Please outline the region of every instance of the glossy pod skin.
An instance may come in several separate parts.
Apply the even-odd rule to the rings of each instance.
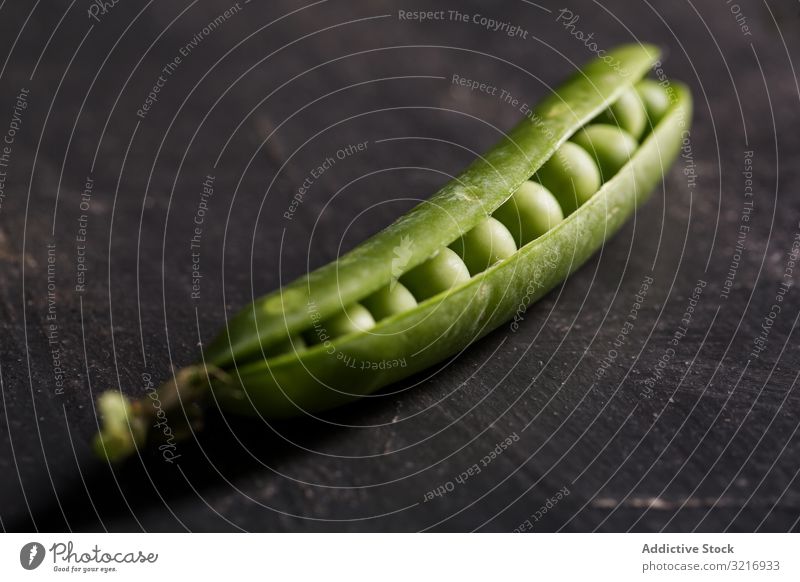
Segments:
[[[544,101],[504,139],[430,199],[336,261],[259,300],[243,310],[204,352],[204,365],[183,369],[159,391],[165,402],[200,403],[211,396],[226,411],[272,418],[312,415],[373,392],[450,357],[536,301],[584,263],[626,220],[663,176],[679,150],[681,138],[691,116],[691,98],[687,89],[675,83],[668,108],[648,84],[643,93],[633,87],[659,55],[652,46],[630,45],[607,53],[622,67],[612,68],[599,59],[591,62]],[[101,410],[112,417],[95,443],[99,454],[111,459],[124,457],[144,443],[147,408],[114,392],[102,396]],[[635,100],[647,123],[642,128],[640,116],[614,104],[623,98]],[[393,260],[397,248],[404,248],[404,269],[398,280]],[[132,436],[121,434],[120,409],[129,416]],[[579,171],[567,180],[557,172],[560,166]],[[622,126],[645,136],[641,143]]]

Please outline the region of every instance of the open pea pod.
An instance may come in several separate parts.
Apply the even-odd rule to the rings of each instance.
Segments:
[[[124,458],[149,438],[162,436],[153,429],[156,412],[170,414],[174,434],[190,429],[211,396],[225,411],[277,419],[320,412],[373,392],[452,356],[535,302],[584,263],[621,226],[656,185],[676,156],[691,115],[691,95],[681,84],[638,83],[659,55],[654,46],[623,46],[588,64],[549,96],[504,139],[431,198],[340,259],[253,303],[236,316],[204,353],[205,363],[180,370],[160,390],[157,412],[150,402],[130,401],[118,392],[105,393],[98,401],[105,425],[94,442],[98,454],[111,459]]]
[[[499,142],[427,201],[420,204],[391,225],[333,262],[257,300],[233,318],[227,327],[205,352],[206,361],[222,368],[236,361],[240,364],[309,326],[309,305],[321,318],[327,318],[389,283],[393,276],[392,269],[396,248],[409,248],[406,267],[411,268],[421,263],[491,214],[524,182],[532,176],[574,132],[620,97],[635,81],[643,76],[658,57],[658,49],[648,45],[628,45],[609,52],[607,58],[592,61],[551,94]],[[414,242],[410,247],[404,242],[410,239]]]

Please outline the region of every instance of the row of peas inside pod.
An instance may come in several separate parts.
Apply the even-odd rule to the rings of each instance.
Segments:
[[[626,91],[606,110],[572,136],[544,165],[489,217],[458,239],[403,275],[396,281],[301,334],[270,348],[266,355],[270,357],[293,351],[298,352],[325,340],[371,329],[378,321],[414,308],[420,302],[462,284],[491,266],[510,257],[520,248],[546,233],[585,203],[627,163],[642,141],[670,107],[669,96],[663,87],[653,80],[645,79]]]

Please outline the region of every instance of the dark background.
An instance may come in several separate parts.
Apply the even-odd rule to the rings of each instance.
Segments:
[[[31,91],[15,141],[0,216],[0,388],[0,525],[4,530],[269,531],[513,530],[546,505],[536,531],[796,531],[800,517],[798,412],[797,290],[790,289],[775,318],[769,319],[799,226],[800,95],[794,64],[800,54],[800,3],[793,1],[525,2],[251,2],[201,41],[170,76],[145,120],[135,115],[165,65],[232,1],[152,2],[121,0],[96,22],[86,15],[91,2],[6,0],[0,6],[0,133],[6,134],[20,89]],[[520,113],[496,98],[452,86],[452,74],[489,82],[533,105],[593,54],[555,18],[562,7],[580,16],[575,28],[593,34],[600,47],[645,40],[663,47],[667,74],[692,86],[697,109],[685,153],[652,198],[598,256],[528,312],[517,332],[504,326],[435,373],[389,390],[421,385],[333,412],[322,420],[270,425],[213,415],[203,436],[180,445],[175,464],[150,451],[115,470],[92,458],[87,444],[96,428],[92,397],[109,386],[144,395],[143,373],[162,381],[172,366],[190,364],[228,316],[253,298],[331,259],[392,221],[417,198],[425,198],[517,122]],[[459,22],[402,22],[397,10],[453,8],[516,24],[529,31],[526,40]],[[205,175],[217,177],[201,237],[201,299],[192,301],[189,239]],[[368,150],[338,163],[316,182],[290,222],[283,217],[296,189],[318,163],[346,144],[367,141]],[[634,330],[601,382],[594,380],[646,276],[654,279]],[[688,327],[649,399],[640,394],[682,320],[697,281],[707,283]],[[511,434],[520,439],[463,485],[453,481]],[[86,291],[76,292],[79,215],[87,214]],[[56,246],[53,276],[57,337],[48,345],[48,246]],[[745,151],[751,151],[754,193],[751,222],[743,223]],[[766,316],[771,323],[765,351],[755,358],[751,353]],[[95,180],[89,211],[79,209],[87,176]],[[63,394],[55,386],[53,348],[64,371]],[[425,494],[450,482],[453,490],[424,503]],[[741,223],[750,226],[741,252],[735,251]],[[735,275],[728,299],[720,295],[733,264]],[[547,501],[566,487],[570,494],[554,504]]]

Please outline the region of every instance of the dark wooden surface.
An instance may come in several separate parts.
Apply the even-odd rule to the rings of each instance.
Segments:
[[[527,38],[513,38],[469,22],[400,22],[397,11],[420,8],[396,2],[251,2],[206,36],[201,30],[232,4],[224,1],[138,2],[123,0],[95,23],[86,13],[88,3],[7,1],[0,5],[0,133],[6,134],[20,89],[30,91],[20,130],[15,137],[0,215],[1,309],[0,520],[5,530],[298,531],[512,530],[549,504],[533,529],[573,531],[784,531],[798,528],[800,451],[796,288],[788,291],[759,358],[750,355],[784,277],[799,218],[800,103],[795,68],[799,54],[800,4],[791,0],[738,3],[751,34],[745,34],[726,2],[570,2],[579,20],[571,30],[556,21],[559,2],[435,2],[435,7],[488,16],[527,29]],[[408,389],[331,413],[323,420],[271,425],[214,415],[201,439],[180,445],[175,464],[153,453],[115,470],[92,459],[87,444],[96,427],[92,396],[111,386],[142,396],[145,373],[161,381],[173,365],[190,364],[228,315],[256,296],[332,259],[429,194],[515,123],[520,113],[499,98],[452,86],[453,74],[490,83],[532,105],[592,54],[569,30],[593,33],[600,48],[642,39],[665,48],[665,73],[692,86],[697,107],[686,153],[648,203],[600,255],[528,312],[518,331],[503,327],[439,370],[398,387]],[[190,239],[203,181],[209,173],[217,179],[201,234],[201,298],[192,300]],[[338,162],[315,183],[290,222],[283,217],[295,191],[314,166],[343,146],[368,141],[368,150]],[[707,282],[684,338],[678,343],[650,399],[640,395],[680,324],[698,279]],[[595,378],[648,275],[654,279],[628,342],[619,347],[604,378]],[[145,119],[136,115],[164,67],[199,33],[203,38],[168,79]],[[86,290],[76,292],[80,214],[86,214]],[[752,150],[753,209],[750,222],[742,222],[747,150]],[[52,280],[55,320],[48,320],[48,245],[55,244]],[[480,461],[511,434],[519,439],[484,467]],[[89,209],[79,207],[87,176],[95,181]],[[63,369],[63,394],[55,384],[53,348]],[[741,223],[750,227],[741,253],[735,251]],[[460,484],[455,478],[477,463],[483,469]],[[721,296],[732,265],[735,275],[728,299]],[[441,487],[452,490],[425,503],[426,493]],[[56,324],[54,343],[48,343],[49,324]],[[564,487],[570,495],[548,503]]]

